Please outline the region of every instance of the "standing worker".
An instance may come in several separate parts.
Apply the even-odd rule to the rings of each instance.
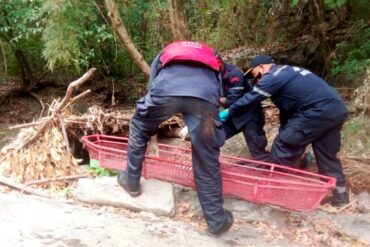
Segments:
[[[118,183],[132,196],[139,196],[141,192],[140,181],[143,161],[148,141],[155,133],[158,125],[177,113],[182,113],[189,130],[192,146],[192,157],[194,178],[198,193],[198,197],[208,226],[208,232],[213,235],[219,235],[229,230],[233,223],[233,216],[231,212],[223,208],[222,184],[219,159],[220,149],[224,142],[225,135],[218,117],[218,111],[220,92],[220,60],[213,49],[204,44],[190,41],[182,41],[169,44],[160,52],[151,65],[151,72],[149,82],[148,93],[137,102],[135,112],[130,124],[129,132],[127,169],[118,173]]]
[[[257,160],[268,160],[269,154],[265,149],[267,145],[267,140],[263,129],[264,123],[264,115],[261,103],[257,102],[246,111],[243,111],[240,115],[230,118],[222,124],[226,134],[226,140],[241,132],[242,131],[252,157]],[[234,65],[227,63],[222,63],[222,79],[223,97],[220,98],[220,103],[224,108],[228,108],[239,99],[247,92],[251,91],[251,87],[248,82],[244,77],[242,71]]]
[[[247,110],[257,102],[270,98],[280,111],[280,128],[279,133],[275,139],[271,151],[270,161],[278,164],[292,166],[296,164],[308,145],[311,143],[318,167],[319,173],[336,178],[336,187],[333,193],[331,204],[338,207],[348,204],[349,200],[345,185],[345,178],[340,160],[336,157],[341,145],[341,137],[340,132],[348,113],[346,106],[340,97],[324,80],[306,69],[287,65],[276,65],[271,57],[266,55],[258,55],[251,60],[250,69],[247,74],[252,76],[255,84],[251,92],[247,93],[229,108],[220,112],[220,121],[225,121],[230,117],[236,116]]]

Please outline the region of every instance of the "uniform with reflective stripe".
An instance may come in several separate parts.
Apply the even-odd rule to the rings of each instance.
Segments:
[[[228,109],[231,116],[236,116],[249,109],[255,102],[259,102],[269,97],[280,111],[280,121],[281,125],[279,134],[274,141],[271,152],[271,161],[277,163],[285,165],[292,165],[296,164],[308,144],[312,144],[315,156],[319,169],[320,173],[337,178],[337,185],[342,186],[345,184],[344,177],[340,161],[336,156],[340,148],[340,130],[347,116],[347,109],[343,101],[333,88],[328,85],[323,79],[305,69],[297,67],[285,65],[273,65],[268,73],[264,74],[261,79],[254,87],[252,91],[246,94]]]
[[[264,150],[267,144],[267,140],[263,129],[264,123],[264,116],[261,104],[258,102],[252,107],[238,116],[232,117],[227,121],[223,125],[226,135],[226,140],[241,132],[243,132],[244,137],[248,146],[249,151],[252,157],[259,160],[265,159],[268,153]],[[247,80],[245,79],[241,70],[232,64],[225,64],[225,71],[222,77],[222,82],[224,95],[226,98],[226,108],[230,107],[234,103],[244,95],[244,93],[249,92],[251,88]]]

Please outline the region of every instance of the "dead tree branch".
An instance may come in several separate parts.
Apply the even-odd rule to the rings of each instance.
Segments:
[[[148,64],[146,62],[142,55],[138,50],[132,40],[120,16],[118,9],[118,7],[114,0],[105,0],[105,5],[108,11],[108,15],[112,23],[112,25],[118,36],[122,44],[124,45],[136,64],[144,74],[148,77],[149,77],[150,72],[150,68]]]
[[[92,68],[81,77],[75,81],[74,81],[68,86],[65,97],[63,99],[56,107],[56,108],[48,120],[45,121],[34,136],[25,142],[19,149],[25,148],[29,145],[35,142],[40,136],[40,134],[44,132],[47,127],[54,119],[57,115],[70,101],[72,96],[73,90],[77,88],[92,77],[93,73],[97,70],[94,68]]]
[[[19,190],[22,191],[24,191],[30,194],[32,194],[48,198],[50,198],[50,196],[46,195],[46,194],[29,187],[25,185],[14,182],[9,179],[2,176],[0,176],[0,183]]]
[[[61,181],[71,180],[83,178],[92,177],[90,173],[83,173],[85,174],[73,175],[71,176],[57,177],[49,179],[45,179],[41,180],[33,181],[26,183],[27,186],[32,185],[36,185]]]

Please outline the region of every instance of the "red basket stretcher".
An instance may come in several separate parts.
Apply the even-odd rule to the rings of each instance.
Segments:
[[[304,212],[308,212],[317,208],[322,200],[331,189],[335,187],[335,179],[333,178],[309,172],[274,164],[229,156],[221,155],[220,160],[223,185],[223,194],[229,195],[256,203],[276,205],[281,207]],[[159,144],[159,157],[155,157],[147,155],[145,157],[142,174],[146,178],[154,178],[179,184],[196,189],[194,181],[190,149],[163,144]],[[120,137],[101,135],[92,135],[81,137],[89,153],[90,159],[97,159],[102,167],[119,170],[125,169],[127,165],[127,152],[128,138]]]

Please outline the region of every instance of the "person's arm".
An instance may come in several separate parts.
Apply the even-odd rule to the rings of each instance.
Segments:
[[[244,92],[244,79],[243,72],[235,66],[231,64],[224,64],[225,68],[225,74],[222,79],[222,85],[223,93],[221,98],[220,96],[220,103],[224,108],[228,108],[240,98],[243,96]]]
[[[238,115],[238,113],[248,108],[254,103],[260,102],[269,97],[281,88],[285,84],[279,80],[279,78],[270,74],[266,74],[268,75],[263,76],[261,80],[254,86],[250,92],[244,94],[240,99],[230,106],[228,110],[230,116]]]
[[[233,71],[233,72],[230,76],[227,85],[229,87],[228,90],[225,90],[225,108],[228,108],[240,99],[244,94],[244,80],[242,72],[238,70],[239,71]]]

